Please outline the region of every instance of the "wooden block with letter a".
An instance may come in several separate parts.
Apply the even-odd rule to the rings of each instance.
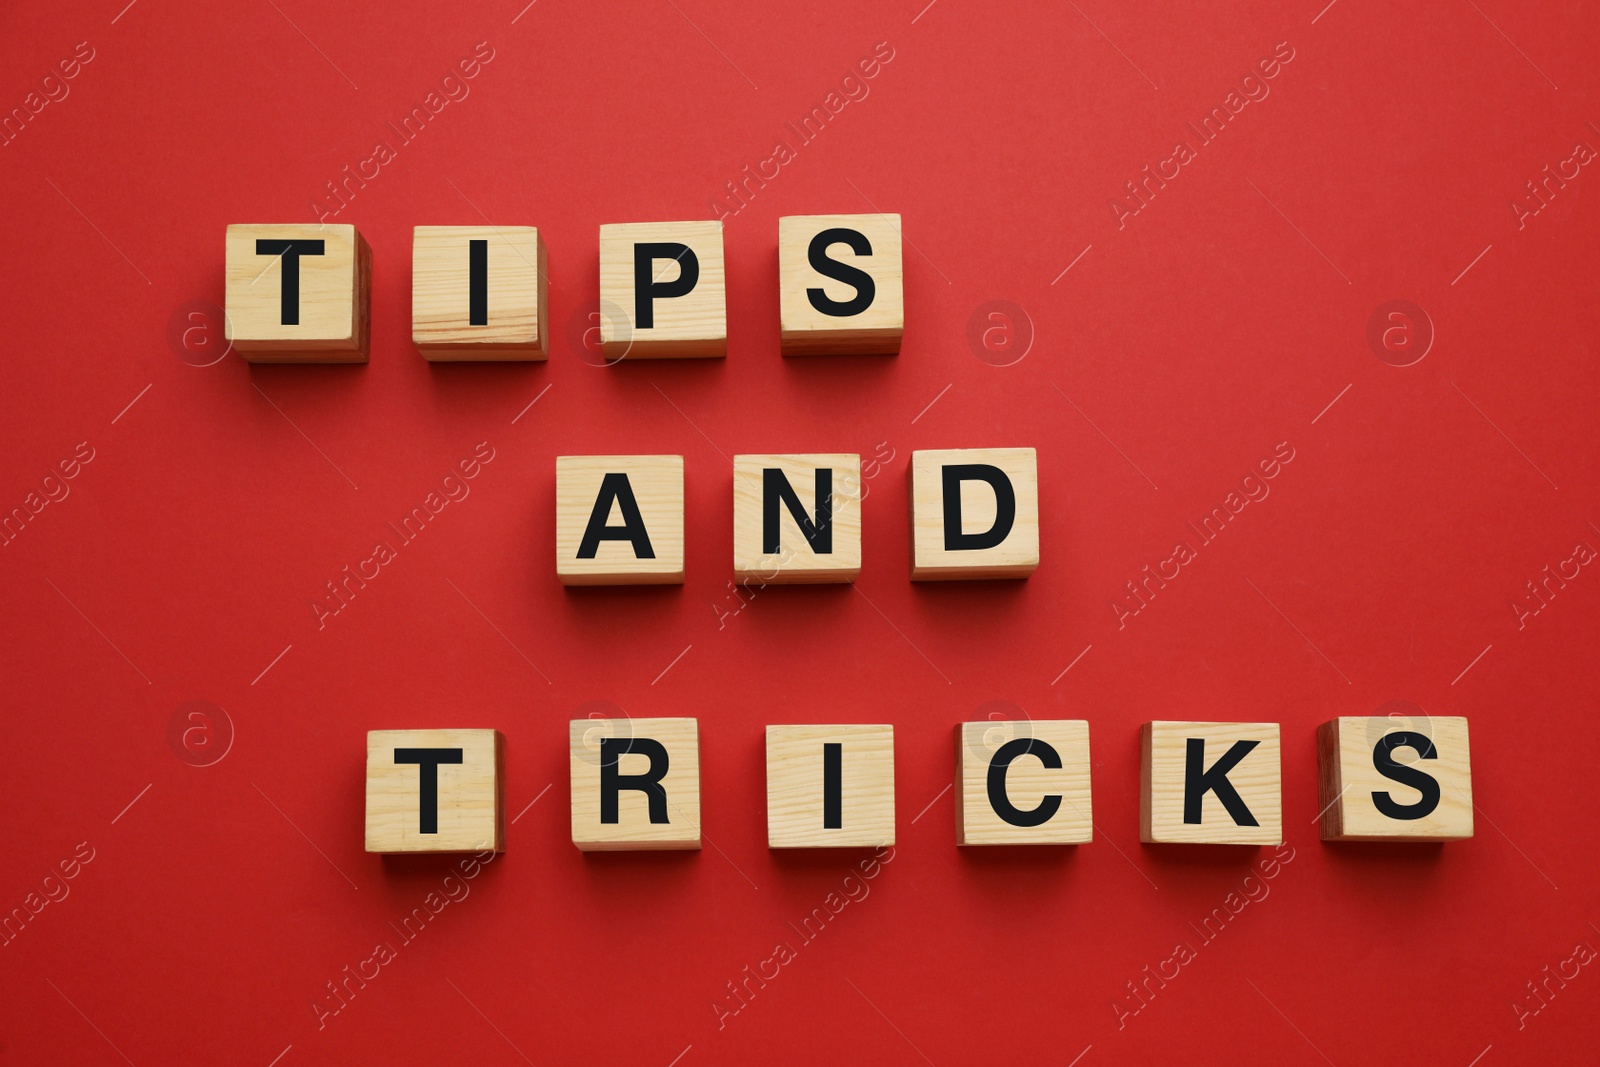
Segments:
[[[779,219],[780,314],[782,351],[786,355],[827,354],[891,354],[899,352],[904,326],[901,217],[897,214],[786,216]]]
[[[632,456],[558,456],[556,480],[556,546],[558,579],[567,585],[680,584],[684,578],[684,458],[676,455],[640,455]]]
[[[914,450],[910,467],[910,488],[913,580],[1010,578],[1025,578],[1037,568],[1040,559],[1039,510],[1036,450],[1030,448]]]
[[[675,222],[601,225],[600,230],[600,336],[602,353],[610,360],[726,356],[727,339],[723,234],[721,221]]]
[[[1090,786],[1089,728],[1085,720],[997,721],[964,722],[957,727],[957,839],[959,845],[1028,844],[1077,844],[1092,841],[1093,828]]]
[[[1421,717],[1341,717],[1323,724],[1318,731],[1321,838],[1327,840],[1442,842],[1472,838],[1475,829],[1467,719],[1460,717]]]
[[[850,582],[858,576],[861,566],[861,462],[859,454],[799,454],[791,455],[734,455],[733,499],[734,517],[734,573],[740,581],[757,580],[768,584]]]
[[[226,336],[245,361],[321,363],[367,362],[370,336],[371,250],[353,225],[305,224],[236,224],[227,226],[225,248]]]
[[[581,850],[697,849],[701,847],[698,724],[694,718],[578,719],[569,722],[572,840]]]
[[[769,725],[766,729],[766,750],[768,835],[770,848],[871,847],[895,843],[893,725]]]
[[[377,853],[462,852],[504,849],[504,740],[499,731],[490,729],[374,730],[367,734],[365,849]]]
[[[418,226],[414,228],[412,276],[412,341],[429,361],[542,360],[547,358],[547,281],[545,245],[536,227],[524,226]]]
[[[1152,721],[1142,727],[1141,840],[1147,843],[1273,844],[1282,844],[1281,769],[1279,726],[1274,723]]]

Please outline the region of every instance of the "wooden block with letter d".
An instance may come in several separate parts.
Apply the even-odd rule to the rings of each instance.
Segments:
[[[1009,578],[1025,578],[1038,567],[1040,554],[1037,452],[1031,448],[914,450],[910,467],[910,488],[913,580]]]
[[[556,529],[557,577],[567,585],[680,584],[684,578],[684,458],[676,455],[638,455],[634,456],[558,456],[556,463]]]
[[[1467,719],[1460,717],[1422,717],[1341,717],[1323,724],[1318,731],[1321,839],[1328,840],[1441,842],[1472,838],[1475,829]]]
[[[734,572],[740,581],[758,580],[770,584],[850,582],[858,576],[861,566],[861,462],[859,454],[800,454],[792,455],[735,455],[733,460]]]
[[[1272,845],[1282,844],[1281,767],[1279,725],[1274,723],[1152,721],[1142,727],[1141,840],[1147,843],[1190,843]]]
[[[578,719],[569,722],[572,840],[582,850],[700,849],[701,843],[698,725],[694,718]]]
[[[418,226],[414,227],[412,275],[412,339],[421,354],[430,361],[543,360],[547,358],[547,279],[545,246],[537,228],[525,226]]]
[[[504,740],[499,731],[490,729],[440,729],[436,730],[376,730],[367,734],[365,846],[367,852],[386,853],[504,851]]]
[[[960,845],[1035,844],[1077,844],[1092,841],[1093,828],[1090,786],[1089,727],[1085,720],[989,721],[964,722],[957,727],[957,840]]]
[[[783,355],[830,354],[891,354],[899,352],[904,326],[901,217],[897,214],[787,216],[779,218],[779,262],[781,338]]]
[[[769,848],[871,847],[895,843],[893,725],[769,725],[766,729],[767,809]]]
[[[370,334],[371,250],[353,225],[307,224],[236,224],[227,226],[225,246],[225,286],[226,336],[245,361],[321,363],[367,362]]]
[[[600,337],[602,353],[609,359],[725,357],[727,341],[723,234],[721,221],[675,222],[601,225],[600,230]]]

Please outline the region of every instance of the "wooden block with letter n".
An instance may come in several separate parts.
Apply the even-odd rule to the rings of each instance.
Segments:
[[[676,455],[642,455],[634,456],[558,456],[556,478],[556,528],[557,577],[567,585],[682,584],[684,577],[684,458]]]
[[[769,848],[871,847],[895,843],[893,725],[769,725],[766,729],[767,812]]]
[[[1413,719],[1381,717],[1341,717],[1323,724],[1318,731],[1321,838],[1330,842],[1348,840],[1438,842],[1472,838],[1474,821],[1468,728],[1466,718],[1420,716]]]
[[[1199,722],[1152,721],[1142,727],[1141,840],[1147,843],[1188,843],[1274,845],[1282,844],[1281,767],[1279,725],[1274,723]]]
[[[412,276],[412,339],[421,354],[430,361],[541,360],[547,359],[547,278],[545,245],[537,229],[529,226],[418,226],[414,228]]]
[[[734,455],[733,499],[734,515],[734,572],[739,581],[758,580],[771,584],[851,582],[859,575],[862,559],[861,536],[861,462],[859,454],[800,454],[792,455]]]
[[[697,849],[701,847],[698,724],[694,718],[578,719],[569,722],[572,840],[581,850]]]
[[[1040,557],[1039,512],[1036,450],[1028,447],[913,451],[910,471],[913,580],[1025,578],[1037,568]]]
[[[897,213],[844,215],[786,216],[779,219],[780,314],[782,351],[785,355],[828,354],[894,354],[900,350],[904,321],[901,218]]]
[[[957,727],[957,840],[960,845],[1030,844],[1077,844],[1092,841],[1093,828],[1090,786],[1089,728],[1085,720],[999,721],[964,722]]]
[[[353,225],[305,224],[264,225],[236,224],[227,226],[225,248],[226,335],[234,348],[248,362],[342,363],[368,361],[370,333],[371,250]]]
[[[609,359],[635,358],[725,357],[727,341],[725,275],[721,221],[675,222],[601,225],[600,230],[600,337],[602,353]]]
[[[365,848],[370,853],[460,852],[504,849],[504,740],[499,731],[490,729],[371,730],[367,737]]]

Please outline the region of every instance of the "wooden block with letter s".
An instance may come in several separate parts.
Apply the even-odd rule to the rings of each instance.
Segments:
[[[609,360],[661,358],[723,357],[727,349],[726,298],[722,223],[718,220],[656,223],[608,224],[600,226],[600,339],[602,352]]]
[[[1467,719],[1461,717],[1424,715],[1415,717],[1340,717],[1323,724],[1318,731],[1321,839],[1328,841],[1391,841],[1438,842],[1471,839],[1475,829]]]
[[[1090,782],[1089,725],[1085,720],[985,721],[964,722],[957,727],[957,840],[960,845],[1036,844],[1077,844],[1092,841],[1093,827]]]
[[[861,460],[858,454],[735,455],[733,460],[734,570],[737,580],[779,584],[850,582],[858,576],[862,565],[861,514]]]
[[[1036,451],[1030,447],[913,451],[910,467],[910,488],[913,580],[1025,578],[1038,567],[1040,558],[1040,530]]]
[[[769,848],[873,847],[894,844],[895,830],[893,726],[889,725],[769,725],[766,729],[767,810]]]
[[[684,581],[684,458],[677,455],[639,455],[631,456],[559,456],[556,462],[556,544],[558,580],[567,585],[678,584]]]
[[[372,251],[354,226],[323,224],[236,224],[227,226],[225,248],[225,300],[226,336],[235,350],[248,362],[349,363],[369,360]]]
[[[621,718],[617,719],[573,719],[569,724],[569,761],[571,773],[571,818],[573,843],[581,850],[700,849],[701,825],[698,724],[694,718]]]
[[[780,323],[783,355],[834,354],[894,354],[900,350],[904,327],[901,217],[897,214],[868,214],[789,216],[779,218]]]
[[[1141,796],[1141,840],[1147,843],[1186,843],[1276,845],[1283,843],[1279,725],[1270,723],[1152,721],[1142,727]]]
[[[543,240],[535,226],[414,226],[412,272],[412,336],[414,345],[429,361],[546,360],[548,327],[546,254]]]
[[[430,730],[374,730],[367,734],[365,851],[377,853],[462,852],[504,849],[504,740],[499,731],[490,729],[438,729]]]

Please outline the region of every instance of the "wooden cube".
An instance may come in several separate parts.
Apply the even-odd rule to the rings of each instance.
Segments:
[[[853,582],[861,569],[861,462],[859,454],[734,455],[733,499],[734,517],[734,571],[737,579],[773,584]]]
[[[701,843],[698,725],[694,718],[576,719],[569,723],[572,840],[582,850],[699,849]]]
[[[1142,728],[1141,840],[1147,843],[1189,843],[1275,845],[1282,843],[1280,727],[1275,723],[1201,722],[1152,721]]]
[[[600,337],[602,353],[609,360],[658,358],[725,357],[727,341],[725,283],[722,224],[720,220],[602,225],[600,229]]]
[[[912,575],[913,580],[1025,578],[1037,568],[1040,559],[1037,466],[1036,451],[1031,448],[914,450],[910,467],[912,546]]]
[[[371,250],[354,226],[318,224],[236,224],[227,226],[225,250],[225,332],[234,349],[248,362],[342,363],[368,361],[370,333]]]
[[[1085,720],[1003,721],[986,720],[961,723],[957,729],[957,840],[960,845],[1036,844],[1075,844],[1091,842],[1093,833],[1090,781],[1089,728]]]
[[[893,354],[899,352],[904,326],[901,217],[897,214],[787,216],[779,218],[779,260],[781,339],[783,355],[832,354]]]
[[[769,725],[766,730],[768,840],[771,848],[874,847],[895,844],[893,725]]]
[[[504,849],[504,740],[499,731],[490,729],[442,729],[434,730],[376,730],[367,734],[365,850],[373,853],[462,852]]]
[[[1383,717],[1340,717],[1323,724],[1318,731],[1321,838],[1330,841],[1348,840],[1438,842],[1472,838],[1474,823],[1468,726],[1465,717],[1422,717],[1412,719]]]
[[[548,355],[547,274],[545,244],[535,226],[418,226],[414,228],[412,276],[412,335],[415,346],[429,361],[544,360]]]
[[[559,456],[556,462],[556,567],[558,579],[566,585],[679,584],[684,581],[684,458],[676,455],[639,455],[631,456]]]

